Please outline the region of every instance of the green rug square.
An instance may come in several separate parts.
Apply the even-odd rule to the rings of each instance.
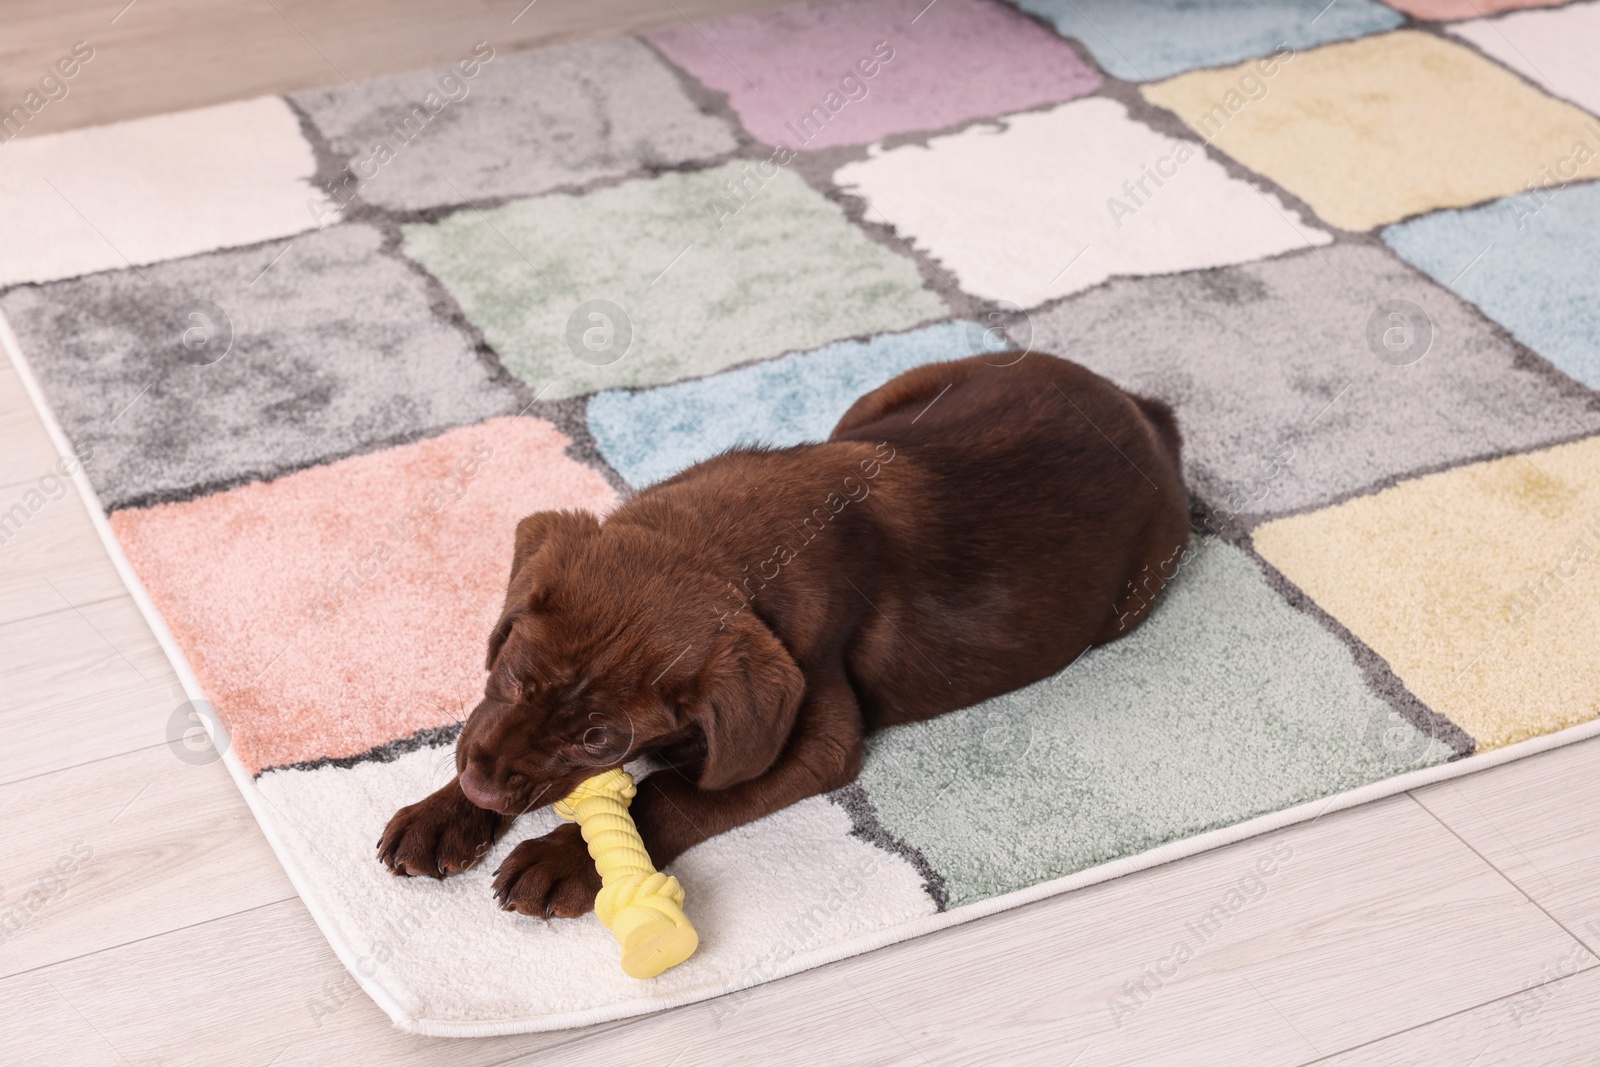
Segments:
[[[942,300],[924,288],[915,264],[870,241],[833,203],[776,164],[737,162],[710,170],[635,180],[583,195],[562,194],[518,201],[490,211],[464,210],[436,223],[405,226],[404,251],[439,278],[511,371],[548,400],[605,389],[659,384],[854,336],[907,328],[948,314]]]
[[[1443,720],[1431,727],[1451,743],[1421,732],[1369,683],[1349,646],[1273,590],[1256,561],[1225,542],[1197,537],[1164,596],[1138,632],[1092,651],[1055,676],[975,706],[873,735],[859,781],[884,833],[921,853],[938,880],[947,907],[968,904],[1445,760],[1471,741]]]

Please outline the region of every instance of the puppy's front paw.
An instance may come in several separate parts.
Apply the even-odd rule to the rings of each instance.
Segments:
[[[542,837],[523,841],[505,859],[498,871],[493,888],[502,909],[545,918],[581,916],[592,909],[602,882],[576,824],[565,824]]]
[[[441,879],[470,868],[487,852],[497,838],[505,820],[503,815],[473,806],[453,782],[419,802],[400,809],[390,820],[378,845],[379,857],[395,874],[405,876],[424,875]]]

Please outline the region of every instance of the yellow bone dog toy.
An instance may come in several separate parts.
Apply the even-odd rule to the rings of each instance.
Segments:
[[[687,959],[697,948],[699,937],[682,910],[684,893],[676,878],[658,872],[652,864],[628,807],[637,790],[631,775],[620,769],[612,769],[590,778],[552,808],[561,818],[578,824],[603,882],[595,903],[596,914],[622,944],[622,970],[633,978],[651,978]]]

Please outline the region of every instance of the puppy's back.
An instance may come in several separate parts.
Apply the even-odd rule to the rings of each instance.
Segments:
[[[886,598],[902,606],[901,619],[919,619],[928,656],[953,664],[951,706],[961,706],[1053,673],[1089,647],[1130,633],[1173,568],[1160,566],[1181,552],[1188,539],[1188,506],[1179,465],[1181,438],[1173,411],[1162,402],[1135,396],[1077,363],[1038,353],[978,357],[917,367],[857,401],[834,430],[833,441],[886,442],[896,450],[897,477],[867,502],[892,534],[880,577]],[[885,654],[859,667],[885,675],[884,691],[921,686]],[[1145,573],[1157,576],[1143,587],[1144,600],[1129,606],[1131,582]],[[902,721],[912,708],[885,707],[886,721]],[[920,711],[941,701],[928,693]]]

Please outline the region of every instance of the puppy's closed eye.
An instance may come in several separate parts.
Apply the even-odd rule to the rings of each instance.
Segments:
[[[518,704],[527,694],[527,688],[523,681],[507,666],[492,671],[485,688],[485,695],[491,699],[507,704]]]

